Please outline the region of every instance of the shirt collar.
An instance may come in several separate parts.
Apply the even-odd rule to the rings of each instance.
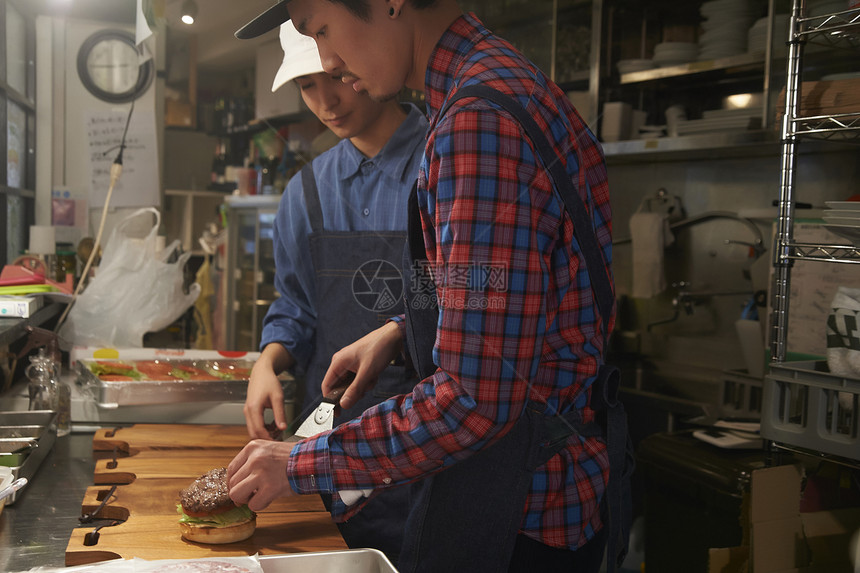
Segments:
[[[427,105],[428,115],[432,120],[440,110],[454,86],[455,78],[459,70],[468,59],[473,51],[475,45],[491,34],[474,14],[470,13],[462,15],[455,20],[442,36],[431,54],[425,78],[425,94]]]
[[[408,169],[412,157],[417,146],[423,146],[426,133],[427,122],[422,112],[414,104],[404,104],[407,109],[407,116],[395,132],[375,157],[367,158],[348,140],[342,140],[343,156],[336,166],[338,179],[344,180],[357,175],[363,163],[371,161],[384,173],[389,177],[405,184],[412,173]]]

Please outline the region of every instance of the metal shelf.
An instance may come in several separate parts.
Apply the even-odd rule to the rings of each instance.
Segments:
[[[801,243],[792,243],[788,245],[789,251],[787,258],[795,260],[804,260],[856,264],[860,263],[860,248],[849,245],[836,245]]]
[[[793,119],[794,134],[805,138],[826,139],[834,139],[842,141],[850,141],[855,140],[860,142],[860,112],[803,117]]]
[[[710,152],[714,150],[739,151],[739,147],[766,144],[778,144],[777,132],[772,131],[758,130],[734,131],[715,132],[674,137],[668,137],[652,139],[640,139],[601,143],[606,157],[671,152]]]
[[[620,85],[627,85],[648,82],[670,78],[681,78],[703,73],[742,69],[746,68],[755,69],[763,68],[765,63],[765,53],[756,53],[754,54],[745,54],[716,59],[691,62],[682,64],[627,73],[620,76]]]
[[[30,318],[0,318],[0,347],[12,344],[21,338],[27,335],[26,327],[31,326],[38,327],[59,315],[65,309],[66,303],[50,302],[46,302],[45,306],[38,310]]]
[[[784,362],[786,355],[788,326],[788,301],[790,297],[791,264],[795,259],[854,264],[860,262],[860,248],[849,245],[805,244],[794,242],[791,222],[794,216],[792,206],[796,187],[797,151],[801,140],[822,140],[852,143],[860,142],[860,110],[851,112],[802,117],[797,117],[801,99],[804,48],[807,43],[821,43],[833,48],[860,48],[860,9],[851,9],[835,13],[810,16],[806,16],[807,1],[793,0],[786,66],[785,114],[788,120],[784,120],[781,132],[781,170],[779,202],[780,209],[773,263],[774,272],[772,297],[774,301],[771,353],[776,363]]]
[[[860,8],[837,13],[820,15],[798,19],[798,25],[800,29],[795,35],[796,38],[814,43],[840,48],[860,48]]]

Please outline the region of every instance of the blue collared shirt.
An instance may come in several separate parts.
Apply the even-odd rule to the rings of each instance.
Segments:
[[[426,117],[416,106],[409,104],[407,117],[379,153],[374,158],[367,158],[348,140],[344,140],[312,161],[321,203],[324,229],[330,231],[405,231],[407,227],[407,205],[409,194],[417,177],[424,148],[427,125]],[[270,307],[264,320],[260,348],[278,341],[291,353],[300,368],[305,368],[313,352],[316,317],[316,292],[313,266],[310,255],[309,239],[311,225],[307,212],[301,175],[297,174],[289,181],[279,204],[273,235],[276,270],[275,287],[280,295]]]

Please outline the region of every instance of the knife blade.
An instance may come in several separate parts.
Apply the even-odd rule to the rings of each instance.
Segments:
[[[295,432],[296,437],[306,438],[320,433],[324,431],[332,429],[336,410],[340,398],[343,394],[346,388],[338,388],[323,397],[320,403],[310,416],[308,416]]]

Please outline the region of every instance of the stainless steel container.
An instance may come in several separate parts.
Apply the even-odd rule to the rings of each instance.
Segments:
[[[305,573],[311,571],[315,573],[399,573],[382,552],[374,549],[357,549],[353,550],[260,556],[259,560],[265,573]]]
[[[203,402],[245,401],[248,382],[248,373],[253,365],[253,361],[243,360],[170,360],[160,359],[156,361],[143,361],[133,360],[117,361],[135,369],[138,364],[157,362],[162,365],[190,369],[196,372],[219,371],[208,379],[181,379],[144,374],[135,370],[136,379],[120,380],[106,380],[94,373],[92,367],[98,361],[78,360],[76,365],[78,381],[85,393],[93,398],[100,408],[117,408],[121,406]],[[295,379],[288,374],[281,374],[286,399],[291,399],[295,392]],[[235,371],[235,377],[231,378],[231,365]]]
[[[36,410],[32,411],[0,411],[0,465],[6,465],[12,468],[13,479],[24,477],[32,481],[37,469],[53,446],[57,436],[57,412],[48,410]],[[7,505],[15,502],[22,489],[7,498]]]

